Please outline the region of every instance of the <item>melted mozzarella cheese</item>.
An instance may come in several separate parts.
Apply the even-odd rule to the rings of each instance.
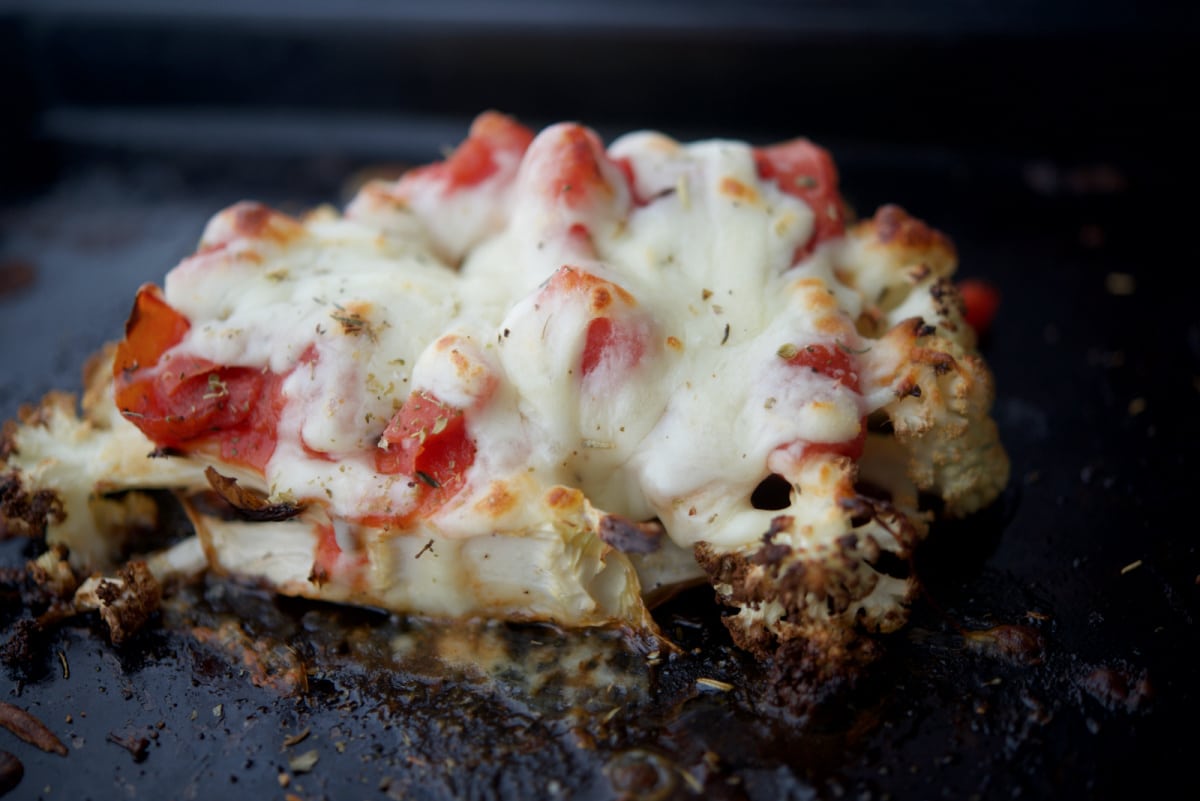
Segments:
[[[816,302],[832,285],[824,252],[789,272],[791,255],[812,233],[812,211],[757,175],[750,147],[722,140],[682,146],[656,134],[632,134],[613,144],[610,154],[631,162],[640,195],[657,199],[637,209],[622,195],[603,208],[565,211],[544,199],[544,170],[556,127],[535,140],[509,194],[510,219],[495,221],[478,208],[465,216],[462,236],[445,229],[451,214],[425,239],[456,253],[490,227],[456,273],[419,237],[398,241],[381,235],[377,225],[352,219],[317,218],[285,245],[256,241],[194,256],[167,276],[166,300],[194,323],[179,351],[225,365],[261,368],[288,375],[276,449],[264,481],[275,495],[322,501],[336,518],[404,514],[416,501],[411,476],[379,476],[370,459],[389,419],[413,390],[425,390],[457,409],[473,407],[486,380],[500,383],[489,404],[467,416],[478,456],[459,499],[444,511],[444,533],[464,536],[489,531],[492,519],[474,520],[464,511],[486,494],[492,482],[533,473],[539,486],[577,486],[598,508],[633,519],[659,517],[677,544],[743,539],[770,517],[740,508],[763,476],[769,454],[794,442],[837,443],[855,438],[864,409],[859,395],[819,372],[793,368],[777,355],[780,347],[834,339],[815,323],[835,315],[836,307]],[[585,332],[596,312],[586,292],[559,291],[552,278],[564,268],[593,276],[610,287],[614,316],[643,351],[634,365],[609,358],[583,377],[580,368]],[[576,223],[588,227],[595,253],[579,253],[564,233]],[[603,175],[607,184],[627,193],[618,175]],[[845,323],[832,334],[854,338]]]
[[[225,462],[204,444],[169,470],[128,466],[65,496],[70,523],[50,530],[75,553],[100,557],[113,548],[92,548],[78,523],[91,492],[154,485],[201,489],[204,462],[304,512],[285,522],[230,522],[188,506],[211,566],[261,577],[283,592],[446,616],[482,615],[590,626],[614,621],[653,629],[644,601],[704,575],[739,613],[728,619],[737,642],[760,649],[764,638],[810,636],[812,625],[895,627],[912,584],[873,569],[883,549],[903,558],[925,530],[916,489],[939,489],[956,511],[970,511],[995,496],[1008,474],[988,413],[991,383],[943,283],[955,265],[947,240],[891,207],[843,237],[836,208],[811,208],[802,189],[828,180],[826,199],[836,196],[831,164],[803,140],[763,152],[730,140],[683,145],[655,132],[626,135],[607,148],[578,125],[553,125],[535,138],[496,115],[483,115],[473,129],[492,144],[475,143],[464,162],[418,169],[395,184],[369,184],[342,215],[322,209],[300,222],[252,204],[235,205],[210,221],[197,252],[166,276],[164,300],[190,324],[170,356],[272,374],[271,420],[275,446],[262,471]],[[76,473],[96,478],[84,455],[115,448],[141,457],[150,445],[110,407],[80,423],[53,409],[54,436],[25,428],[17,442],[26,479],[57,489]],[[887,488],[894,503],[867,500],[854,489],[867,416],[881,409],[894,423],[898,441],[872,445],[863,463],[870,482]],[[772,474],[791,489],[786,500],[763,507],[751,495]],[[429,446],[444,486],[417,461]],[[816,154],[818,179],[791,169]],[[88,447],[57,447],[57,441],[89,441]],[[102,430],[113,442],[89,443]]]

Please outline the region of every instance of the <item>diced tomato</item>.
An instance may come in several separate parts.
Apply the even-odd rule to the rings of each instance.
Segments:
[[[120,411],[157,445],[190,451],[217,442],[222,459],[263,470],[275,447],[275,427],[283,405],[280,388],[282,377],[247,367],[221,367],[201,359],[168,356],[156,366],[118,377],[115,399]]]
[[[606,356],[621,366],[631,367],[640,361],[646,350],[643,333],[619,311],[637,306],[636,298],[622,287],[585,270],[565,265],[550,278],[543,291],[549,295],[572,294],[586,296],[587,312],[591,318],[585,331],[585,339],[581,360],[581,372],[585,377],[593,371]],[[619,315],[615,318],[610,316],[615,311]]]
[[[241,424],[223,429],[218,436],[221,455],[225,461],[242,464],[263,473],[277,446],[278,423],[286,402],[281,388],[286,376],[254,371],[263,378],[258,402],[252,406],[250,414],[243,418]]]
[[[281,377],[248,367],[224,367],[200,358],[170,354],[191,326],[186,318],[166,303],[157,289],[147,285],[140,290],[126,328],[126,338],[118,345],[114,366],[114,400],[121,413],[158,445],[186,451],[216,445],[225,460],[263,470],[275,448],[275,426],[282,408]]]
[[[556,295],[568,293],[589,293],[591,309],[597,313],[608,307],[614,300],[618,300],[627,306],[637,306],[636,298],[624,288],[589,271],[576,267],[565,265],[557,270],[546,282],[544,290],[548,295]],[[576,227],[572,235],[581,235]]]
[[[782,191],[803,201],[811,208],[814,215],[814,231],[810,239],[796,250],[793,261],[798,261],[811,254],[821,242],[843,235],[845,228],[843,202],[838,190],[838,177],[835,165],[829,153],[806,139],[797,139],[765,148],[755,148],[754,155],[758,173],[761,178],[775,181]]]
[[[476,186],[494,175],[500,167],[496,157],[502,153],[509,153],[519,159],[533,140],[533,133],[510,117],[494,112],[484,112],[475,119],[468,136],[445,161],[411,170],[403,180],[430,179],[444,180],[446,194]]]
[[[860,388],[858,374],[847,352],[839,347],[833,349],[821,344],[811,344],[800,348],[788,360],[792,365],[807,367],[836,380],[843,385],[857,392]]]
[[[262,388],[261,371],[244,368],[222,368],[209,361],[185,356],[166,355],[152,371],[145,371],[137,380],[118,390],[117,401],[123,413],[135,420],[146,434],[157,441],[176,444],[237,425],[249,415],[251,407],[257,402]]]
[[[637,306],[637,299],[625,289],[588,271],[567,265],[554,272],[542,291],[548,296],[576,295],[585,297],[590,318],[585,331],[580,364],[581,375],[586,378],[605,360],[617,367],[630,368],[640,363],[646,351],[645,336],[634,321],[623,311]]]
[[[164,353],[182,340],[190,328],[190,321],[165,302],[158,287],[146,283],[138,289],[134,306],[126,323],[126,337],[117,347],[114,366],[114,375],[119,379],[122,374],[155,364]]]
[[[609,160],[602,142],[595,133],[579,125],[558,125],[554,138],[539,139],[536,157],[546,170],[539,174],[545,184],[544,188],[550,197],[573,209],[580,209],[590,205],[600,198],[611,199],[614,189],[604,176],[601,165]]]
[[[981,336],[988,331],[997,312],[1000,302],[1000,293],[994,286],[984,281],[975,279],[967,279],[958,283],[957,287],[964,304],[965,310],[964,316],[967,323]]]
[[[608,349],[614,337],[612,320],[608,318],[602,317],[591,320],[587,329],[581,363],[582,374],[587,377],[598,365],[606,349]]]
[[[465,474],[473,463],[476,451],[475,442],[469,438],[463,411],[447,405],[430,393],[419,391],[413,393],[392,419],[382,437],[389,447],[376,453],[376,468],[380,473],[391,474],[402,473],[413,476],[424,489],[420,512],[427,513],[453,496],[463,486]]]
[[[590,321],[587,328],[580,366],[582,375],[586,377],[596,369],[602,361],[607,360],[615,367],[623,369],[631,368],[639,363],[645,352],[645,344],[633,329],[607,317],[596,317]]]
[[[860,391],[859,376],[848,352],[839,347],[833,348],[820,344],[811,344],[800,348],[788,360],[789,364],[809,368],[836,381],[846,387],[856,392]],[[805,455],[820,453],[830,453],[848,456],[857,460],[862,454],[866,437],[866,421],[865,417],[860,420],[860,432],[854,439],[833,443],[807,443],[804,448]]]
[[[635,205],[639,207],[646,205],[648,201],[646,199],[639,196],[636,190],[636,178],[631,159],[627,157],[613,159],[613,162],[620,171],[626,182],[632,199]]]

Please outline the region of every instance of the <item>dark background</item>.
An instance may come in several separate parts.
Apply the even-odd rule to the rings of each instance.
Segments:
[[[250,196],[295,212],[318,202],[344,203],[347,178],[371,165],[428,161],[461,138],[474,114],[487,107],[510,112],[533,127],[573,117],[607,135],[652,126],[682,139],[725,135],[765,142],[804,134],[829,147],[839,162],[846,196],[862,213],[894,201],[951,235],[959,245],[963,274],[998,286],[1004,302],[984,351],[998,379],[997,419],[1014,464],[1012,488],[992,512],[935,536],[922,574],[930,589],[907,633],[889,644],[887,691],[875,687],[885,720],[841,751],[799,722],[781,733],[717,707],[694,716],[701,740],[726,725],[744,743],[790,742],[795,746],[728,757],[747,798],[1125,798],[1193,778],[1195,720],[1200,567],[1194,497],[1200,470],[1200,323],[1194,228],[1197,16],[1182,3],[1082,2],[619,2],[188,2],[46,0],[0,5],[0,63],[6,116],[0,131],[0,419],[55,387],[79,387],[78,367],[89,352],[118,334],[137,284],[156,280],[193,248],[206,219],[222,206]],[[70,680],[9,671],[6,700],[29,707],[74,739],[68,762],[39,754],[1,733],[0,747],[20,755],[28,775],[13,797],[98,798],[172,794],[169,776],[200,777],[230,797],[282,796],[271,757],[244,768],[240,749],[180,736],[174,755],[156,753],[135,768],[105,732],[153,717],[176,723],[233,691],[269,733],[305,719],[326,738],[339,713],[318,703],[303,710],[240,690],[235,676],[196,688],[170,637],[148,664],[128,662],[85,629],[69,631],[57,645],[78,662]],[[964,652],[948,619],[969,627],[1036,623],[1047,655],[1037,666]],[[611,797],[601,754],[570,753],[565,785],[580,797]],[[551,766],[513,761],[513,786],[498,779],[426,790],[429,797],[493,797]],[[325,761],[301,797],[342,797],[361,783],[359,768]],[[668,722],[643,743],[680,759],[686,750]],[[106,721],[84,722],[77,711],[100,693]],[[1097,689],[1096,676],[1125,677],[1125,694]],[[370,790],[385,767],[363,760]],[[164,688],[117,697],[113,686]],[[19,563],[23,551],[8,542],[5,563]]]

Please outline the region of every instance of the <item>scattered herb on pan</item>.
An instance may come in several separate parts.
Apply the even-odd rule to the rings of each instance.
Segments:
[[[130,753],[135,763],[142,763],[148,757],[149,739],[143,736],[138,736],[132,733],[120,735],[115,732],[110,732],[107,736],[108,741],[116,744]]]
[[[284,739],[283,744],[286,747],[291,747],[298,744],[306,739],[311,734],[311,727],[307,727],[296,734],[290,735]]]

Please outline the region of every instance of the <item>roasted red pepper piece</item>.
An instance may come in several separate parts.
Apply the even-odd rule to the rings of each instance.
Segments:
[[[811,238],[796,250],[793,261],[799,261],[811,253],[823,242],[843,235],[845,229],[844,204],[838,190],[838,177],[835,165],[829,153],[806,139],[802,138],[754,150],[757,172],[762,179],[775,181],[782,191],[803,201],[811,208],[814,215],[814,229]]]
[[[997,312],[1000,302],[1000,293],[994,286],[987,282],[976,279],[967,279],[958,283],[958,289],[964,305],[964,317],[967,323],[981,336],[989,330]]]
[[[376,470],[386,474],[408,474],[425,487],[420,511],[426,514],[452,496],[463,486],[465,474],[475,460],[476,443],[468,437],[464,412],[445,404],[429,392],[419,391],[413,393],[393,418],[382,436],[388,447],[376,454]]]

